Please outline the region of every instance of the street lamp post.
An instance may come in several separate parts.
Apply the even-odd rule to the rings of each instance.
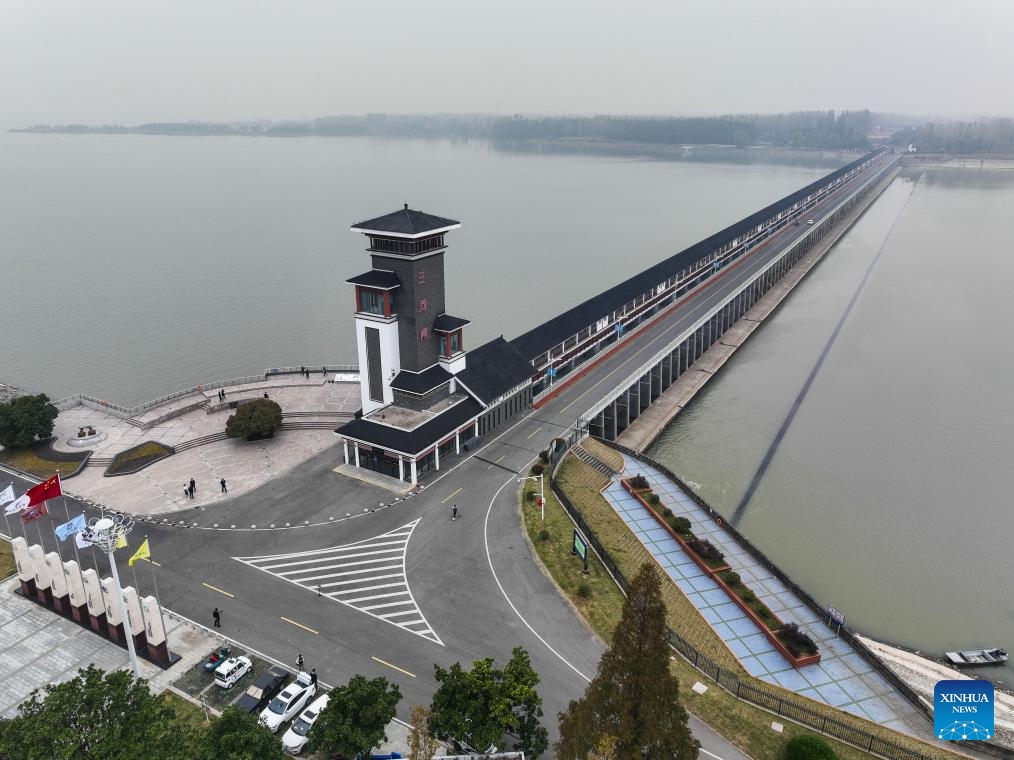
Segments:
[[[541,520],[544,521],[544,506],[545,502],[544,497],[544,474],[540,473],[539,475],[531,476],[518,476],[517,479],[518,484],[520,484],[526,480],[538,480],[540,483],[540,500]]]
[[[122,620],[131,667],[135,678],[140,678],[140,671],[135,649],[132,630],[124,599],[114,555],[117,545],[133,527],[133,519],[127,515],[118,514],[99,518],[91,518],[86,529],[82,533],[84,539],[97,546],[107,554],[114,582],[117,606]]]

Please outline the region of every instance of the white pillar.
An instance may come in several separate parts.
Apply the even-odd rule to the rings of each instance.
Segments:
[[[157,646],[165,642],[166,638],[158,603],[155,597],[150,595],[140,600],[140,603],[144,621],[146,634],[148,643],[154,646]]]
[[[399,480],[404,481],[404,459],[400,453],[398,457],[399,467]]]
[[[344,462],[347,466],[349,463],[348,439],[343,439],[343,448]]]
[[[29,546],[26,540],[19,536],[15,536],[12,540],[12,545],[18,574],[20,581],[25,581],[34,580],[34,574],[32,561],[29,552]]]
[[[354,457],[355,465],[358,469],[360,466],[360,459],[359,454],[358,443],[354,442],[353,441]]]
[[[68,595],[68,588],[66,576],[63,570],[63,563],[57,552],[49,552],[45,554],[45,561],[47,568],[48,574],[51,580],[51,590],[54,597],[64,597]]]
[[[417,474],[417,463],[415,457],[410,460],[411,483],[414,485],[418,485]]]
[[[439,442],[434,446],[434,450],[435,469],[439,471],[440,467],[439,452]]]
[[[460,431],[456,431],[455,436],[455,454],[461,454],[460,441]]]
[[[81,572],[82,581],[85,592],[86,603],[90,614],[97,617],[105,612],[101,587],[101,582],[95,570],[88,568]]]
[[[479,436],[479,423],[478,418],[474,423],[474,436],[477,437]]]
[[[42,546],[37,544],[33,544],[29,546],[29,555],[37,589],[42,590],[51,589],[51,580],[49,567],[45,559],[45,552]]]
[[[64,571],[71,605],[78,608],[86,605],[86,597],[80,568],[76,561],[72,560],[63,563]]]

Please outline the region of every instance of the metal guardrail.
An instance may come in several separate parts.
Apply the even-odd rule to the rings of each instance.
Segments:
[[[124,419],[132,418],[150,409],[164,404],[170,401],[210,389],[225,388],[236,385],[262,382],[273,375],[288,374],[299,374],[302,369],[298,367],[266,368],[263,375],[237,377],[200,384],[162,396],[134,407],[129,408],[85,394],[77,394],[55,401],[54,404],[58,410],[63,411],[79,404],[87,405],[110,413]],[[326,364],[308,368],[312,371],[341,372],[359,372],[358,365],[336,365]]]

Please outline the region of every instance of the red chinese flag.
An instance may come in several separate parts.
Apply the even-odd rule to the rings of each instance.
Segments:
[[[26,495],[30,497],[29,506],[35,505],[48,500],[62,495],[62,491],[59,476],[55,475],[49,479],[27,490]],[[44,512],[41,514],[48,514]]]
[[[40,517],[49,514],[46,505],[46,501],[39,502],[41,503],[31,505],[23,510],[21,515],[24,524],[39,518]]]

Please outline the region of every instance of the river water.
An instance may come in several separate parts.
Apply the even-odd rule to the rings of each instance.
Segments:
[[[656,442],[649,453],[692,482],[706,500],[730,519],[739,511],[738,528],[823,604],[834,603],[855,630],[932,653],[991,645],[1014,649],[1014,520],[1008,469],[1014,459],[1014,404],[1009,379],[1014,371],[1014,343],[1009,334],[1014,223],[1014,172],[937,168],[899,178],[842,241]],[[742,505],[744,493],[823,351],[827,356],[750,501]],[[1014,684],[1014,669],[1007,667],[982,671],[981,675]],[[857,291],[855,303],[834,341],[828,341]]]
[[[466,349],[502,334],[511,339],[540,322],[831,171],[852,157],[777,157],[765,162],[754,152],[729,152],[686,160],[503,149],[488,143],[358,138],[268,138],[0,134],[0,281],[5,305],[0,343],[0,381],[59,398],[79,391],[128,406],[210,380],[262,372],[268,366],[355,362],[351,287],[343,281],[370,268],[363,237],[348,232],[350,224],[398,209],[402,204],[463,221],[463,228],[448,235],[447,300],[449,313],[473,320],[465,332]]]

